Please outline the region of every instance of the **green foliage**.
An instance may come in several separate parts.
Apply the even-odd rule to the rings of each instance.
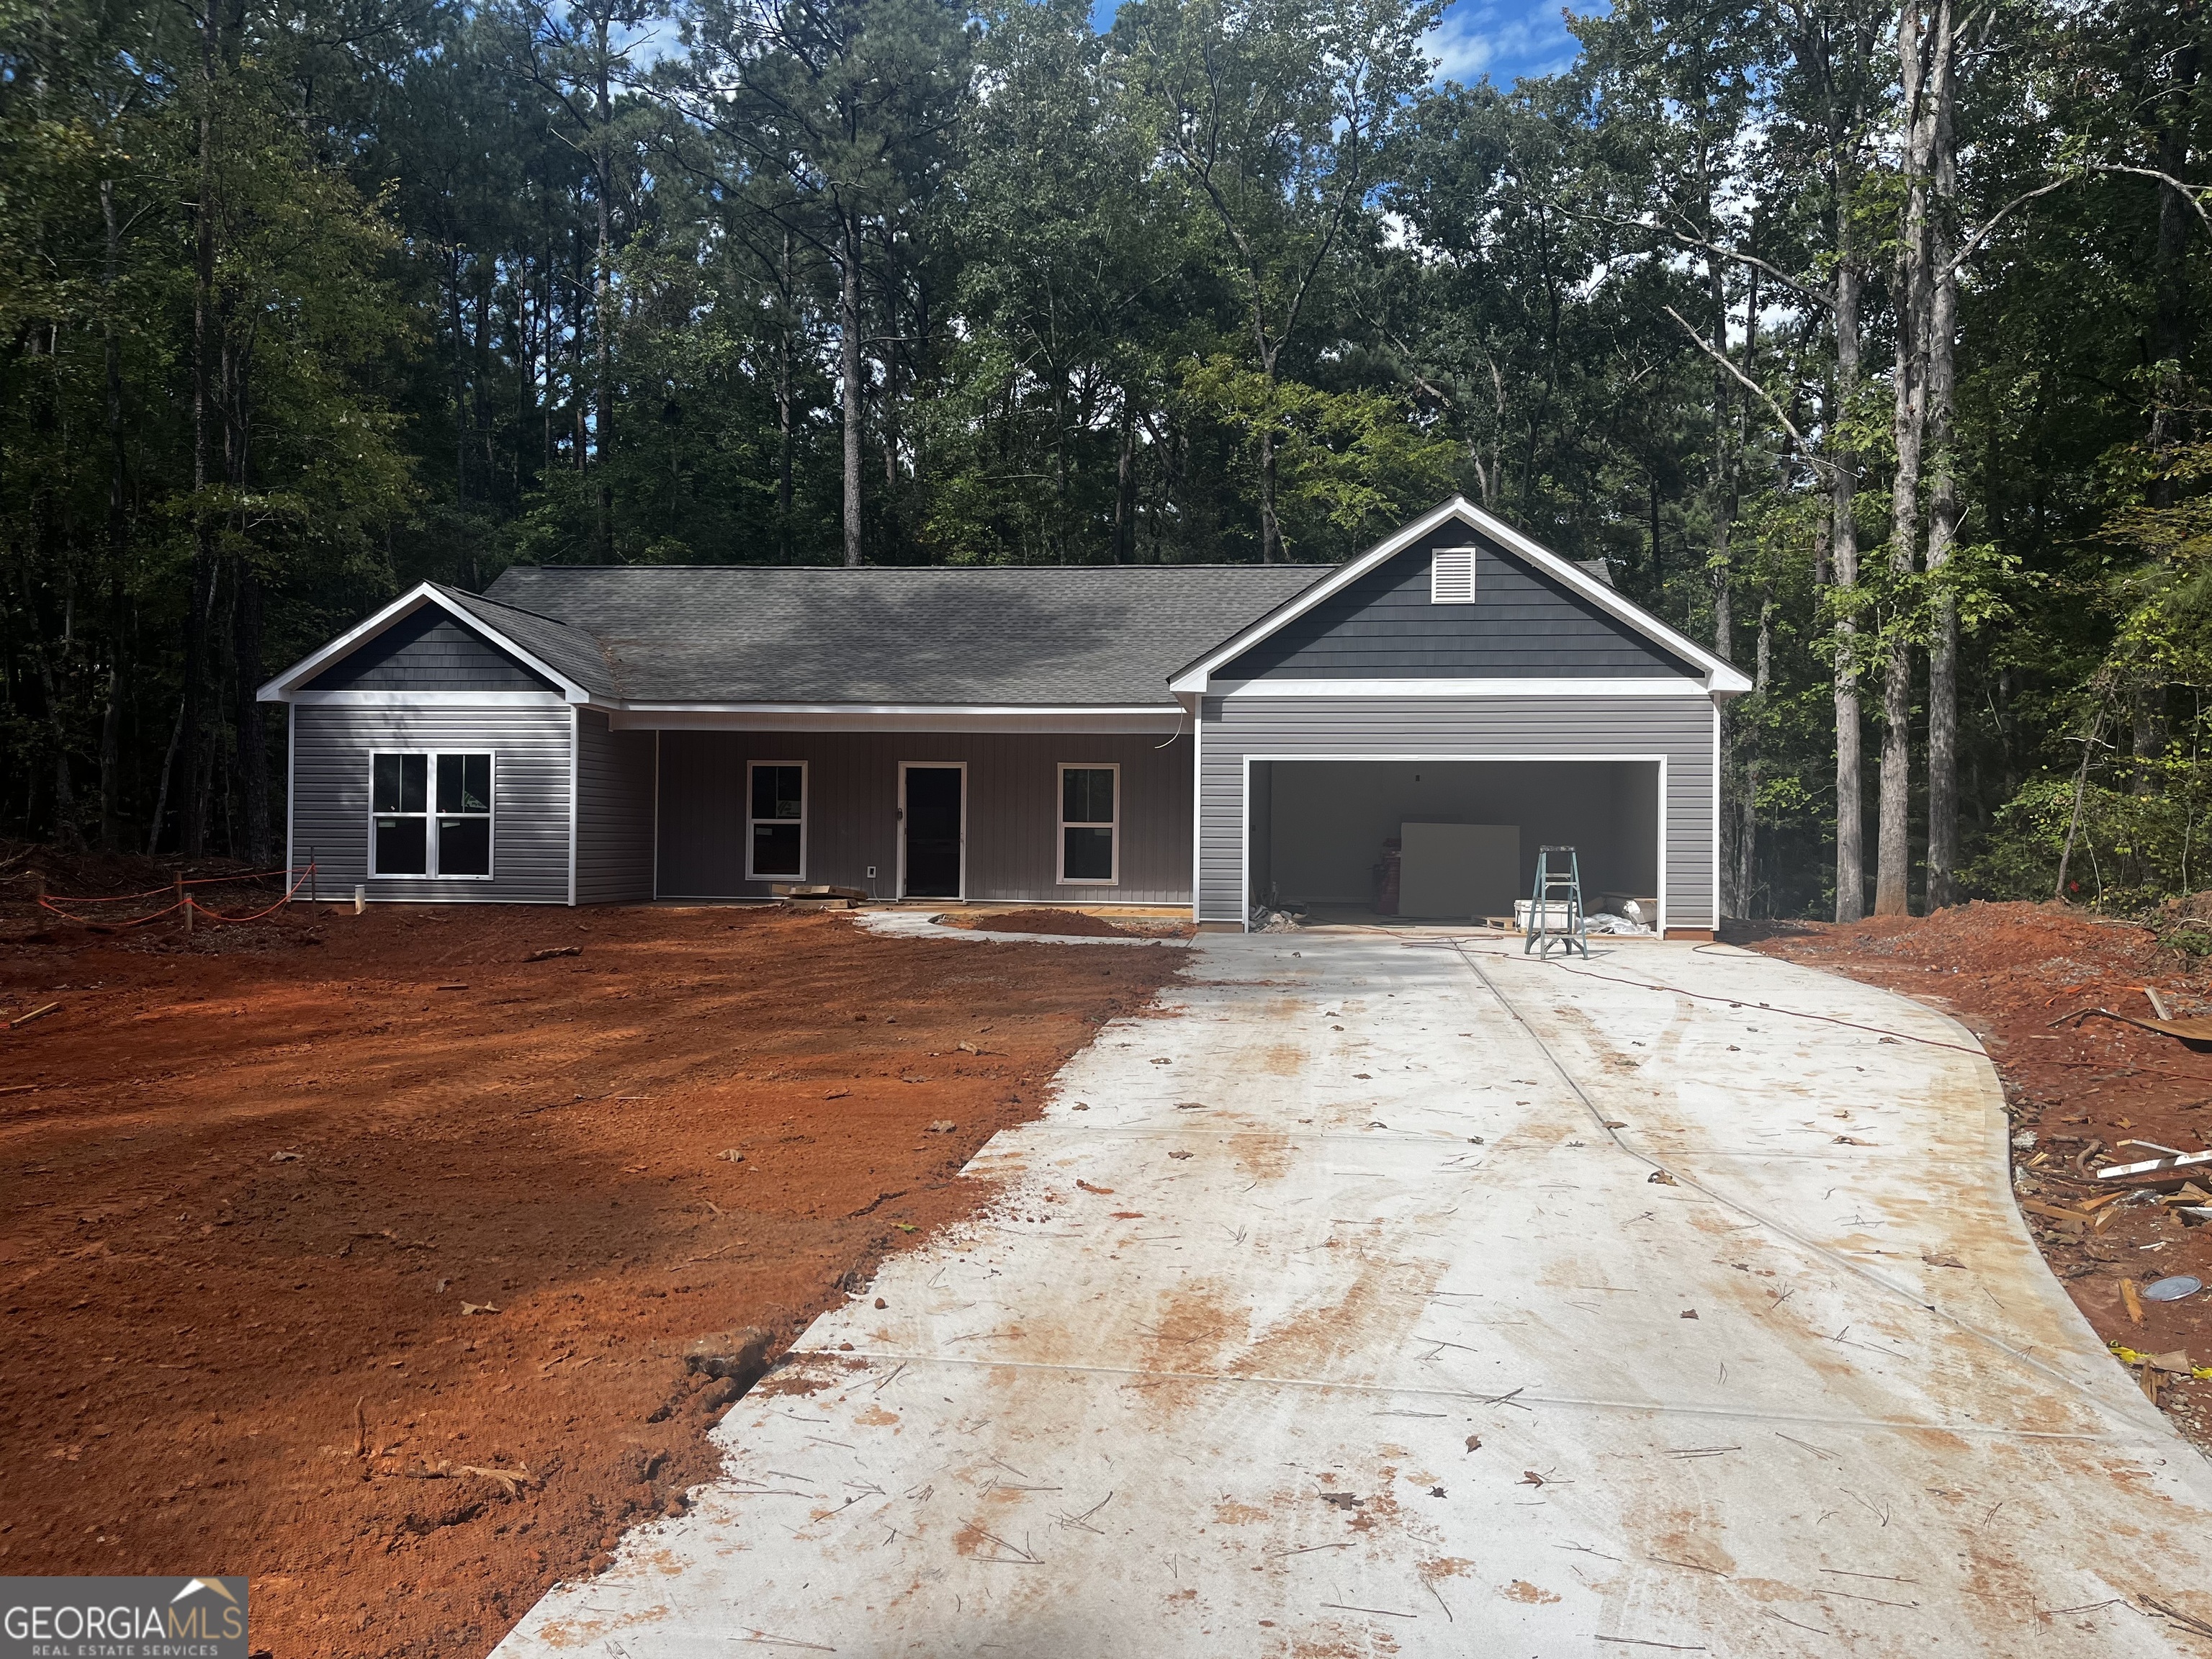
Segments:
[[[1812,11],[1718,0],[1626,0],[1574,21],[1578,60],[1516,86],[1436,84],[1424,51],[1436,0],[1129,0],[1102,34],[1084,0],[436,0],[220,7],[211,69],[199,12],[135,0],[0,2],[0,827],[175,845],[191,813],[234,846],[277,820],[272,783],[246,763],[267,738],[239,690],[418,579],[481,586],[514,561],[828,562],[924,562],[1340,559],[1455,489],[1571,557],[1601,562],[1621,591],[1761,678],[1729,711],[1723,785],[1734,905],[1818,912],[1833,898],[1837,653],[1850,643],[1873,738],[1890,647],[1913,663],[1915,774],[1924,776],[1919,662],[1946,611],[1961,628],[1959,797],[1978,890],[2036,896],[2054,880],[2082,736],[2098,724],[2078,869],[2111,897],[2201,884],[2203,690],[2212,678],[2212,242],[2190,202],[2129,166],[2205,182],[2212,117],[2202,15],[2142,1],[1991,11],[1961,83],[1958,228],[1986,231],[1963,258],[1954,430],[1929,472],[1956,482],[1960,543],[1936,571],[1891,568],[1889,483],[1898,320],[1895,12],[1854,1]],[[1842,396],[1832,296],[1846,242],[1863,270],[1859,386]],[[1854,475],[1857,580],[1834,580],[1828,466]],[[187,703],[199,750],[169,760]]]
[[[2167,894],[2198,890],[2207,885],[2207,861],[2212,858],[2212,770],[2170,755],[2150,764],[2167,787],[2142,791],[2093,781],[2082,791],[2081,816],[2068,868],[2067,899],[2124,913],[2142,909]],[[2039,900],[2053,897],[2059,862],[2074,817],[2075,780],[2069,776],[2049,775],[2031,781],[1999,810],[1983,852],[1966,874],[1970,890],[1988,897]]]
[[[1308,386],[1272,379],[1222,354],[1187,370],[1182,387],[1191,404],[1233,434],[1242,454],[1256,457],[1263,440],[1273,444],[1280,470],[1279,505],[1290,556],[1304,560],[1339,558],[1380,538],[1419,511],[1451,495],[1456,467],[1456,447],[1448,440],[1420,428],[1398,399],[1371,392],[1329,392]]]

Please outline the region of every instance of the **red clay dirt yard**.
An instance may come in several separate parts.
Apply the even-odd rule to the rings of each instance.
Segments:
[[[257,1648],[290,1659],[483,1655],[550,1583],[592,1568],[634,1518],[675,1505],[718,1462],[703,1433],[742,1382],[686,1364],[694,1345],[728,1354],[755,1328],[777,1349],[890,1254],[973,1210],[988,1192],[956,1172],[995,1130],[1034,1115],[1047,1079],[1107,1020],[1144,1006],[1185,951],[870,937],[846,919],[750,909],[296,907],[251,927],[94,933],[14,900],[0,908],[0,1021],[60,1006],[0,1035],[0,1130],[9,1179],[0,1246],[6,1318],[0,1360],[0,1573],[249,1572]]]
[[[2156,1017],[2146,986],[2179,1018],[2212,1012],[2212,957],[2188,947],[2212,938],[2194,919],[2212,916],[2212,895],[2199,895],[2152,929],[2057,904],[1972,903],[1924,919],[1887,918],[1841,927],[1778,922],[1747,930],[1741,941],[1771,953],[1905,993],[1951,1012],[1979,1037],[2001,1074],[2013,1123],[2014,1188],[2032,1233],[2074,1301],[2106,1344],[2170,1362],[2133,1369],[2178,1429],[2212,1454],[2212,1381],[2194,1372],[2212,1370],[2212,1288],[2165,1303],[2142,1294],[2160,1279],[2194,1277],[2212,1287],[2212,1228],[2148,1192],[2122,1201],[2101,1202],[2114,1184],[2096,1180],[2098,1169],[2161,1157],[2153,1146],[2197,1152],[2212,1142],[2212,1057],[2173,1038],[2082,1010],[2100,1007],[2144,1020]],[[2212,1168],[2200,1183],[2212,1191]]]

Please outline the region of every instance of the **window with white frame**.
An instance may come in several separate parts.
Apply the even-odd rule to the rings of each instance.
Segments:
[[[1475,547],[1437,548],[1431,556],[1431,604],[1473,604],[1476,597]]]
[[[804,763],[749,763],[748,793],[748,879],[804,879],[805,848],[805,767]]]
[[[376,752],[371,755],[371,876],[484,879],[493,876],[492,793],[493,756],[485,752]]]
[[[1062,764],[1060,769],[1059,882],[1063,884],[1115,884],[1118,883],[1118,765]]]

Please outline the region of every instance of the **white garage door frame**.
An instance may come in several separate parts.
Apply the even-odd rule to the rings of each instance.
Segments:
[[[1668,920],[1668,757],[1663,753],[1607,753],[1530,754],[1523,752],[1437,752],[1394,753],[1244,754],[1239,794],[1239,877],[1240,913],[1249,928],[1251,912],[1250,861],[1252,769],[1255,762],[1274,763],[1656,763],[1659,769],[1655,819],[1651,826],[1656,853],[1658,915],[1655,933],[1663,939]]]

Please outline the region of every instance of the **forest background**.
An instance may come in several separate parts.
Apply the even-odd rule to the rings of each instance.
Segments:
[[[282,717],[252,701],[265,676],[425,577],[478,589],[512,562],[1021,563],[1338,560],[1456,490],[1575,559],[1756,677],[1726,716],[1724,906],[1734,915],[1896,914],[1980,894],[2133,904],[2203,886],[2212,792],[2212,447],[2203,322],[2212,244],[2203,0],[1632,0],[1567,21],[1571,62],[1506,87],[1437,79],[1441,0],[1128,0],[1100,27],[1079,0],[0,0],[0,831],[72,845],[281,859]]]

